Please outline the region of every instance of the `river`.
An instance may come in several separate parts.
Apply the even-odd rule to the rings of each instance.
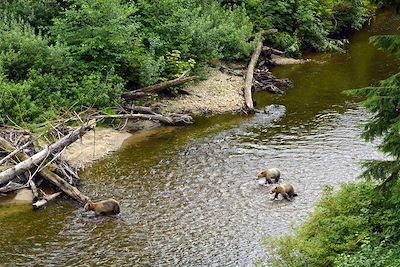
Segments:
[[[359,162],[365,159],[382,158],[373,144],[363,142],[359,137],[361,131],[359,124],[369,116],[355,105],[355,100],[343,95],[342,90],[372,85],[398,70],[399,62],[368,44],[368,37],[377,34],[395,33],[400,24],[400,18],[387,11],[372,21],[370,26],[352,36],[346,53],[305,55],[319,62],[273,68],[275,76],[291,79],[295,85],[284,97],[260,93],[255,96],[259,109],[272,103],[287,106],[287,114],[281,121],[271,122],[263,113],[252,116],[228,115],[196,118],[194,126],[158,129],[140,139],[133,137],[116,153],[81,173],[80,189],[95,200],[113,197],[121,201],[121,213],[115,217],[94,217],[72,202],[62,199],[42,210],[33,212],[29,205],[11,206],[0,206],[0,226],[1,232],[0,253],[0,266],[253,266],[258,260],[268,258],[261,243],[264,237],[267,243],[269,238],[292,233],[292,227],[305,222],[317,200],[321,198],[324,185],[330,185],[337,189],[341,183],[355,181],[360,172]],[[299,195],[293,202],[270,200],[269,187],[257,185],[255,178],[259,170],[268,167],[281,168],[283,181],[292,183]]]

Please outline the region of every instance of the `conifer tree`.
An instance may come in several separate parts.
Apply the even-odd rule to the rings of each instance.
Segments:
[[[380,82],[378,86],[372,87],[367,87],[359,89],[350,90],[348,94],[354,96],[360,96],[366,98],[361,102],[361,106],[365,107],[372,115],[370,119],[365,123],[362,137],[367,141],[372,141],[381,137],[381,142],[377,148],[391,159],[386,160],[370,160],[363,163],[365,170],[362,176],[370,180],[375,179],[383,181],[381,185],[384,187],[398,180],[400,169],[400,73],[398,73]],[[370,41],[381,48],[394,54],[400,56],[400,35],[385,36],[375,36],[370,38]]]

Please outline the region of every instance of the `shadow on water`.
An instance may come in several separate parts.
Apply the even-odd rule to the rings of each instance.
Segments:
[[[121,201],[121,215],[108,218],[97,218],[83,212],[73,203],[61,200],[41,211],[32,212],[29,206],[0,206],[0,226],[2,230],[1,266],[252,266],[255,261],[266,256],[261,244],[261,238],[291,233],[291,226],[304,222],[321,194],[324,185],[333,185],[336,189],[341,182],[353,181],[360,172],[358,164],[360,160],[382,157],[372,144],[366,144],[359,139],[360,129],[357,125],[368,117],[366,113],[356,108],[352,100],[340,92],[346,89],[371,85],[397,70],[398,62],[367,43],[368,36],[380,33],[394,32],[400,24],[399,18],[385,14],[376,19],[370,27],[353,36],[345,54],[308,55],[314,59],[323,62],[274,68],[274,74],[279,77],[288,77],[294,81],[296,87],[287,91],[287,95],[280,97],[260,93],[256,97],[260,107],[274,103],[287,106],[286,118],[271,124],[262,113],[251,117],[228,115],[197,119],[195,125],[183,128],[164,128],[127,141],[121,150],[82,173],[81,189],[94,200],[113,197]],[[299,195],[293,202],[270,200],[269,187],[258,186],[255,177],[260,168],[273,166],[282,169],[283,181],[292,183]]]

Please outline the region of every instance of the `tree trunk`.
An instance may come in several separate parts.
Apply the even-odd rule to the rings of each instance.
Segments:
[[[263,44],[261,40],[257,45],[256,49],[254,51],[249,64],[248,67],[245,82],[244,95],[245,99],[245,103],[247,107],[247,108],[250,112],[254,112],[254,108],[253,104],[251,88],[252,88],[253,78],[254,69],[260,55]]]
[[[103,119],[107,118],[120,119],[144,119],[149,120],[158,121],[167,125],[189,124],[193,123],[192,117],[188,115],[184,115],[172,114],[169,116],[164,116],[160,114],[154,114],[156,115],[150,114],[119,114],[117,115],[100,115],[93,117],[96,119]]]
[[[162,91],[171,87],[183,84],[187,82],[192,81],[198,79],[198,76],[190,76],[188,77],[180,77],[175,79],[150,86],[139,89],[133,91],[127,92],[122,95],[124,99],[129,100],[137,98],[138,94],[143,94],[156,93]]]

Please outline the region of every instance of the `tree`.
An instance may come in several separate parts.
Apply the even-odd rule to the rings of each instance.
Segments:
[[[397,181],[399,176],[400,168],[400,72],[382,81],[376,86],[352,90],[348,92],[349,95],[362,97],[366,98],[360,104],[373,115],[365,124],[362,136],[366,141],[372,141],[378,138],[383,138],[378,148],[381,151],[392,158],[392,160],[375,160],[367,161],[363,164],[366,169],[362,176],[368,179],[374,179],[383,180],[383,186],[387,185]],[[370,39],[372,43],[397,55],[400,56],[400,36],[375,36]]]
[[[333,193],[333,188],[326,188],[323,198],[316,206],[308,221],[295,231],[294,235],[281,238],[273,242],[269,241],[270,246],[278,253],[273,262],[273,266],[335,266],[339,267],[356,266],[399,266],[400,260],[400,234],[398,230],[400,226],[400,183],[399,178],[400,166],[400,72],[380,82],[378,86],[349,90],[348,95],[364,98],[360,104],[372,114],[364,125],[362,136],[366,141],[372,141],[376,139],[380,141],[379,149],[389,157],[385,160],[372,160],[364,163],[365,170],[362,176],[368,179],[357,183],[344,184],[337,193]],[[400,56],[400,36],[376,36],[371,38],[371,42]]]
[[[52,34],[58,42],[66,44],[69,48],[72,55],[76,60],[80,61],[82,65],[89,65],[90,68],[97,68],[109,70],[113,68],[118,68],[128,64],[131,53],[132,54],[134,45],[137,35],[138,24],[134,22],[133,17],[136,10],[133,4],[124,4],[119,0],[68,0],[69,6],[62,16],[55,19],[54,25],[51,30]]]

